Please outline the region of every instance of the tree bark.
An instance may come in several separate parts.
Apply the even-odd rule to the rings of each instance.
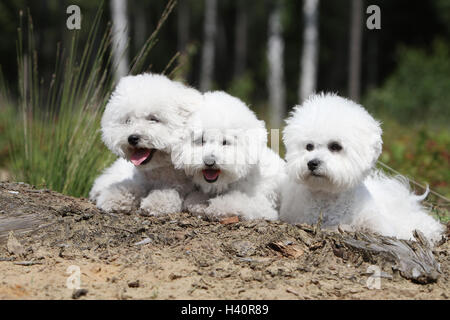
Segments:
[[[362,0],[352,0],[351,19],[351,28],[350,32],[349,53],[350,51],[349,60],[349,73],[348,83],[349,97],[355,101],[359,101],[360,97],[360,81],[361,49],[362,45],[363,5]]]
[[[304,19],[303,50],[301,60],[301,71],[298,96],[300,102],[305,99],[316,91],[319,44],[319,28],[318,24],[319,14],[319,0],[304,0],[303,13]]]
[[[215,37],[217,30],[217,0],[205,0],[205,7],[204,30],[204,40],[202,52],[201,72],[200,79],[200,90],[204,92],[210,90],[212,85],[214,71],[215,51]]]
[[[268,39],[268,47],[267,56],[269,67],[267,82],[269,96],[270,110],[270,123],[273,128],[280,128],[285,112],[285,96],[284,73],[284,64],[283,60],[284,50],[284,41],[282,35],[282,30],[281,15],[282,9],[281,2],[277,1],[269,16]]]
[[[114,65],[115,77],[116,81],[122,77],[127,75],[129,66],[127,44],[129,36],[128,24],[127,9],[127,2],[124,0],[110,0],[110,6],[112,21],[112,28],[113,33],[112,36],[113,44],[112,48],[113,52],[113,61]]]

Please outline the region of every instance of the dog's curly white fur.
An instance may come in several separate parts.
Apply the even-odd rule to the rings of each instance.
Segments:
[[[284,161],[267,146],[267,134],[264,121],[258,120],[254,113],[240,100],[223,92],[215,91],[204,94],[203,104],[188,121],[188,127],[192,131],[189,140],[179,144],[173,150],[173,160],[175,167],[184,169],[187,175],[191,177],[198,190],[188,195],[184,203],[185,210],[195,214],[201,214],[216,218],[228,215],[238,215],[245,219],[255,219],[259,218],[278,219],[279,195],[280,182],[284,173]]]
[[[322,227],[335,227],[339,225],[347,225],[359,229],[368,229],[384,235],[407,239],[413,238],[412,231],[417,229],[423,232],[427,238],[433,241],[440,239],[444,227],[429,215],[419,202],[425,198],[414,195],[410,190],[406,179],[401,177],[393,178],[373,169],[382,149],[382,131],[379,123],[361,106],[351,101],[333,94],[322,94],[312,96],[300,106],[295,107],[284,130],[284,142],[286,147],[287,173],[287,180],[283,187],[280,219],[292,223],[316,223],[322,212]]]
[[[101,121],[102,138],[107,147],[120,158],[113,165],[105,170],[103,174],[97,178],[90,193],[90,199],[96,202],[97,206],[106,211],[129,212],[136,209],[140,209],[147,214],[173,213],[180,211],[183,197],[190,191],[193,186],[182,170],[176,170],[171,161],[172,146],[180,141],[184,133],[184,127],[188,118],[203,99],[201,94],[196,90],[170,80],[165,76],[153,74],[144,74],[124,77],[120,80],[107,105]]]

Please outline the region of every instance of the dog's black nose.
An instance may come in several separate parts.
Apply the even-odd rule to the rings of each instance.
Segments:
[[[214,166],[216,162],[215,161],[215,157],[213,156],[205,156],[203,160],[206,166],[210,167]]]
[[[312,171],[316,170],[320,164],[320,160],[316,159],[312,159],[314,160],[309,161],[307,164],[309,170]]]
[[[140,137],[137,135],[131,135],[128,137],[128,141],[130,145],[134,146],[138,144]]]

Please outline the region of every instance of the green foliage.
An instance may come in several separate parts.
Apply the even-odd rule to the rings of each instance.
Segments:
[[[101,142],[99,129],[102,112],[113,88],[113,75],[111,42],[111,31],[109,27],[104,34],[99,34],[99,24],[102,14],[101,6],[94,21],[85,45],[79,50],[79,31],[73,31],[70,49],[58,51],[54,71],[48,86],[38,73],[38,53],[35,49],[33,33],[33,24],[29,16],[27,33],[23,31],[22,22],[18,35],[18,72],[19,84],[17,90],[19,94],[17,100],[13,100],[4,82],[0,83],[0,110],[1,114],[0,127],[2,134],[0,141],[0,153],[4,148],[1,143],[7,141],[7,151],[10,157],[9,167],[14,179],[74,196],[87,196],[94,180],[105,166],[112,162],[114,157]],[[156,34],[174,6],[174,1],[169,1],[157,29],[145,43],[130,67],[131,73],[139,73],[146,69],[145,60],[154,44]]]
[[[447,0],[435,0],[434,3],[434,9],[439,20],[447,29],[447,31],[450,31],[450,2]]]
[[[384,137],[383,135],[384,147],[380,160],[396,170],[423,185],[429,184],[430,188],[450,199],[450,131],[448,125],[450,118],[450,44],[436,40],[430,53],[420,49],[401,48],[398,53],[398,65],[394,72],[390,75],[382,87],[369,92],[364,102],[365,106],[383,121]],[[429,202],[435,215],[444,222],[449,221],[448,202],[434,195],[430,195]]]
[[[430,188],[450,199],[450,131],[445,128],[432,130],[423,126],[408,126],[402,125],[386,117],[381,117],[385,120],[383,124],[384,133],[383,138],[384,143],[383,150],[380,160],[401,173],[424,185],[429,184]]]
[[[421,49],[401,48],[398,53],[398,65],[396,69],[388,78],[382,87],[369,92],[365,100],[365,105],[371,110],[378,114],[383,114],[394,118],[403,123],[408,123],[412,121],[423,123],[428,122],[440,123],[448,125],[450,118],[450,45],[442,41],[434,42],[432,53],[428,53]]]
[[[244,101],[250,101],[252,96],[255,89],[255,85],[250,72],[246,72],[241,76],[233,80],[228,90],[229,94],[230,94],[239,98],[243,100]]]
[[[80,55],[77,54],[78,40],[78,32],[73,32],[71,45],[66,56],[61,49],[57,55],[54,74],[47,87],[39,77],[37,60],[38,54],[35,49],[33,24],[29,15],[28,27],[25,33],[21,22],[18,35],[18,58],[19,96],[16,102],[9,98],[6,89],[2,87],[2,100],[6,101],[2,109],[2,127],[8,140],[11,159],[10,169],[15,179],[39,186],[44,186],[73,196],[86,196],[95,176],[105,163],[111,160],[111,156],[101,142],[98,128],[102,110],[112,86],[110,72],[106,67],[109,63],[111,56],[109,49],[110,41],[108,31],[97,44],[95,41],[101,10],[99,10],[87,42]]]

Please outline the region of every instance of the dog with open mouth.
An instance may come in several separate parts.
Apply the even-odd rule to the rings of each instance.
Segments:
[[[381,126],[363,107],[352,101],[333,94],[318,94],[310,97],[300,106],[296,106],[288,119],[283,134],[283,139],[286,147],[287,179],[283,186],[280,219],[292,223],[303,223],[316,224],[322,213],[322,227],[348,226],[354,229],[368,229],[386,236],[392,236],[403,239],[413,239],[413,229],[421,230],[430,241],[438,241],[441,237],[444,227],[427,213],[420,203],[426,195],[418,196],[411,193],[406,177],[389,177],[374,168],[382,149]]]
[[[184,202],[184,209],[194,214],[206,215],[213,218],[233,215],[237,215],[245,219],[253,219],[262,218],[274,220],[278,218],[279,198],[280,183],[283,178],[284,170],[284,161],[275,153],[267,147],[267,132],[264,121],[258,120],[254,113],[240,100],[224,92],[216,91],[204,93],[203,105],[194,112],[187,125],[190,133],[182,142],[173,148],[172,160],[176,168],[183,169],[191,179],[198,189],[188,195]]]
[[[90,193],[90,199],[95,202],[98,207],[108,212],[129,212],[140,209],[142,213],[151,215],[180,212],[183,197],[194,187],[183,171],[174,169],[171,159],[172,146],[180,141],[184,133],[184,127],[188,118],[203,99],[202,95],[196,90],[157,74],[144,74],[121,78],[104,111],[101,123],[102,138],[107,147],[120,158],[97,178]]]

